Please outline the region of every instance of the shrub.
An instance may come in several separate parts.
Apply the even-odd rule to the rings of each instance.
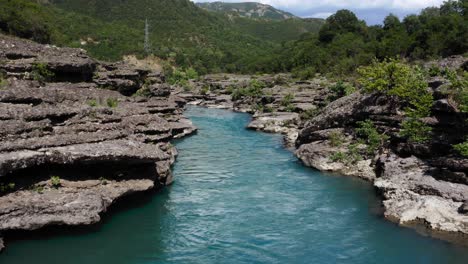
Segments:
[[[359,146],[360,145],[356,143],[348,146],[347,155],[348,153],[347,164],[355,164],[363,159],[362,155],[360,153]]]
[[[108,180],[106,178],[102,177],[100,177],[99,180],[102,185],[107,185],[108,184]]]
[[[337,152],[333,154],[329,157],[332,162],[340,162],[345,164],[346,165],[350,165],[355,164],[363,159],[362,155],[360,153],[359,148],[359,144],[351,144],[350,146],[349,144],[347,151],[345,152]]]
[[[262,82],[255,79],[252,79],[249,84],[246,88],[238,88],[234,90],[231,94],[232,99],[233,101],[237,101],[245,97],[249,97],[255,99],[263,95],[263,88],[265,88],[265,84]]]
[[[51,81],[55,76],[55,74],[49,70],[46,64],[44,63],[34,63],[32,66],[32,68],[31,75],[33,79],[40,82],[44,82]]]
[[[200,94],[203,95],[207,95],[209,93],[210,89],[208,86],[204,86],[200,91]]]
[[[310,67],[302,68],[298,68],[293,70],[292,75],[295,78],[297,78],[301,80],[306,80],[314,78],[317,72],[318,71],[314,68],[316,67],[308,66]]]
[[[424,75],[419,67],[411,67],[394,59],[388,59],[380,63],[375,61],[371,66],[365,67],[361,67],[357,70],[360,75],[359,81],[364,91],[369,93],[374,92],[378,92],[390,96],[397,96],[409,105],[405,110],[408,119],[402,123],[402,130],[400,134],[405,137],[414,142],[423,142],[429,139],[429,133],[432,129],[418,119],[427,117],[430,113],[433,102],[432,94],[427,89],[427,84],[424,79]]]
[[[404,137],[409,139],[411,142],[418,143],[422,143],[428,141],[430,138],[430,133],[432,130],[432,128],[428,126],[419,120],[414,118],[410,118],[402,122],[402,128],[400,132],[400,135]]]
[[[16,183],[7,183],[9,184],[0,183],[0,194],[2,193],[6,193],[14,190],[16,185],[14,184]]]
[[[468,157],[468,140],[464,142],[453,146],[455,150],[463,156],[466,157]]]
[[[341,152],[337,152],[333,153],[330,157],[330,160],[333,162],[344,162],[346,160],[347,156],[346,154],[340,151]]]
[[[88,101],[87,104],[91,107],[97,107],[98,105],[98,103],[96,99],[92,99]]]
[[[367,121],[362,121],[357,123],[359,127],[355,130],[358,137],[364,139],[367,146],[367,152],[368,154],[372,154],[374,153],[385,144],[389,137],[383,134],[380,134],[377,130],[374,124],[371,120],[365,120]]]
[[[33,185],[31,189],[35,192],[40,193],[38,194],[42,194],[44,191],[44,187],[40,185]]]
[[[198,73],[193,68],[189,68],[184,71],[185,70],[173,69],[172,68],[172,67],[167,66],[165,70],[166,75],[169,83],[173,85],[179,85],[183,87],[184,87],[184,85],[188,83],[189,80],[194,79],[198,79],[199,77]]]
[[[305,111],[300,114],[300,118],[303,120],[308,120],[313,118],[319,114],[320,110],[319,108],[313,108]]]
[[[118,99],[114,98],[107,98],[106,102],[107,106],[111,108],[115,108],[118,107],[119,101],[118,103]]]
[[[464,72],[463,76],[458,76],[456,72],[447,70],[445,75],[451,84],[450,91],[447,91],[451,99],[456,102],[458,107],[461,112],[468,112],[468,73]]]
[[[291,104],[294,99],[294,95],[290,93],[283,97],[283,98],[281,102],[281,105],[285,107]]]
[[[231,94],[231,97],[232,101],[237,101],[241,99],[242,99],[242,98],[244,94],[243,90],[242,88],[238,88],[238,89],[233,90]]]
[[[342,82],[344,81],[339,81],[339,82],[329,88],[331,93],[328,97],[329,102],[330,101],[334,101],[340,98],[351,94],[355,92],[356,90],[353,86],[347,83]]]
[[[263,94],[263,90],[266,86],[264,82],[254,79],[252,79],[249,84],[249,85],[246,90],[247,96],[256,98],[257,97],[261,96]]]
[[[57,188],[61,187],[61,180],[59,176],[52,176],[50,179],[50,180],[52,187]]]
[[[150,97],[151,93],[150,89],[147,87],[150,85],[146,84],[143,87],[136,91],[134,95],[132,96],[148,97]]]
[[[329,139],[331,146],[336,147],[342,146],[342,145],[344,142],[344,135],[341,133],[336,131],[331,133],[330,132]]]
[[[8,81],[3,74],[3,73],[0,72],[0,90],[7,86],[8,85]]]
[[[199,78],[199,74],[197,72],[194,68],[190,67],[191,68],[186,69],[185,74],[187,79],[197,79]]]
[[[432,64],[428,70],[428,75],[432,77],[434,77],[440,75],[442,72],[440,68],[435,64]]]
[[[409,113],[414,117],[425,117],[429,115],[432,106],[433,98],[427,89],[427,84],[424,79],[424,75],[419,67],[411,67],[394,59],[388,59],[380,63],[375,61],[371,66],[361,67],[358,70],[360,77],[358,81],[362,86],[363,90],[368,93],[377,92],[392,96],[396,96],[402,99],[410,105],[405,111]]]

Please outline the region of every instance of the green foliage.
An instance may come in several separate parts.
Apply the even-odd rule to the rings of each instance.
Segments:
[[[420,15],[409,15],[401,22],[398,17],[391,14],[385,18],[383,26],[367,26],[364,21],[360,21],[353,13],[347,10],[341,10],[328,18],[318,34],[306,33],[298,40],[285,43],[279,48],[267,60],[259,61],[258,68],[271,69],[276,72],[291,71],[296,78],[307,79],[318,73],[343,77],[348,77],[360,66],[365,66],[372,63],[372,59],[376,58],[380,61],[386,58],[404,57],[413,60],[423,60],[431,58],[436,58],[459,54],[465,54],[468,50],[468,25],[466,21],[467,7],[466,0],[445,1],[440,8],[428,8],[422,11]]]
[[[294,96],[294,94],[288,93],[287,95],[283,97],[280,103],[285,109],[285,111],[289,112],[293,112],[295,108],[293,104]]]
[[[339,151],[334,153],[330,156],[330,160],[333,162],[344,162],[347,158],[347,157],[346,153]]]
[[[90,99],[92,100],[88,100],[87,103],[90,107],[97,107],[98,105],[98,103],[96,99]]]
[[[453,146],[455,150],[463,156],[466,157],[468,157],[468,140],[464,142]]]
[[[230,17],[201,9],[189,0],[166,0],[148,1],[132,0],[124,1],[102,0],[51,0],[47,1],[27,0],[0,0],[0,31],[46,43],[84,48],[95,57],[106,60],[119,60],[123,55],[132,54],[142,57],[146,55],[144,51],[144,36],[145,18],[149,22],[151,53],[182,68],[192,67],[200,74],[211,72],[254,72],[262,69],[258,67],[256,62],[270,56],[273,49],[280,47],[282,42],[294,40],[306,32],[317,32],[324,20],[318,19],[292,19],[281,21],[256,20],[238,17]]]
[[[99,180],[102,186],[103,185],[107,185],[108,184],[108,180],[106,178],[102,177],[100,177]]]
[[[55,74],[49,70],[46,64],[42,63],[34,63],[32,66],[32,68],[31,75],[34,80],[41,82],[47,82],[52,80],[55,76]]]
[[[468,72],[464,71],[462,76],[458,76],[455,71],[445,71],[445,75],[450,82],[451,83],[449,91],[446,91],[449,95],[452,100],[456,102],[458,109],[462,112],[468,112]]]
[[[358,68],[358,72],[360,75],[359,81],[365,92],[379,92],[389,96],[396,96],[407,102],[409,106],[406,110],[407,114],[414,118],[419,118],[429,116],[433,101],[432,94],[427,91],[427,83],[424,78],[423,72],[417,67],[412,67],[403,63],[393,59],[389,59],[382,62],[375,62],[370,66]]]
[[[431,139],[430,135],[432,130],[432,128],[428,126],[419,120],[414,118],[409,118],[409,119],[402,122],[402,128],[400,132],[400,135],[407,138],[412,142],[417,143],[422,143],[427,141]]]
[[[185,91],[190,91],[193,89],[192,88],[189,81],[193,79],[198,79],[199,75],[198,74],[193,68],[189,68],[185,70],[177,69],[172,69],[172,67],[169,69],[165,69],[166,75],[167,79],[168,77],[168,82],[173,85],[177,85],[183,87]]]
[[[56,189],[62,186],[61,184],[61,180],[59,176],[53,176],[50,178],[50,182],[52,186],[52,187],[56,188]]]
[[[208,94],[210,90],[209,86],[205,86],[200,90],[200,94],[202,95],[206,95]]]
[[[6,184],[4,183],[0,183],[0,194],[2,194],[10,192],[15,190],[16,184],[14,183],[10,183]]]
[[[255,99],[263,95],[263,90],[266,86],[263,82],[255,79],[252,79],[249,84],[246,88],[238,88],[233,91],[231,95],[233,101],[237,101],[245,97],[253,99]]]
[[[316,108],[312,108],[300,113],[300,116],[301,120],[308,120],[313,118],[319,114],[320,110],[321,109]]]
[[[8,81],[0,71],[0,90],[4,88],[8,85]]]
[[[345,140],[344,135],[342,133],[338,132],[331,132],[329,136],[330,145],[334,147],[338,147],[342,146]]]
[[[333,162],[339,162],[344,163],[344,164],[349,166],[350,165],[355,164],[363,159],[362,155],[360,154],[359,145],[357,144],[353,144],[349,145],[346,152],[337,152],[331,155],[329,159]]]
[[[389,57],[404,57],[414,59],[426,59],[467,53],[468,49],[468,25],[466,21],[467,7],[466,0],[447,1],[439,8],[427,8],[418,15],[410,15],[401,21],[395,15],[389,15],[382,26],[368,26],[349,10],[340,10],[325,21],[318,19],[289,19],[278,21],[245,18],[204,11],[188,0],[163,0],[151,1],[129,0],[124,1],[102,0],[51,0],[47,1],[25,0],[0,0],[0,31],[45,43],[84,48],[94,57],[105,60],[119,60],[123,55],[132,54],[143,57],[144,27],[146,17],[150,24],[151,54],[187,70],[191,67],[201,75],[212,72],[235,72],[244,73],[267,72],[293,72],[295,77],[303,79],[313,78],[316,73],[347,76],[360,66],[370,64],[375,57],[379,60]]]
[[[119,103],[118,99],[114,98],[107,98],[106,103],[107,106],[111,108],[117,108]]]
[[[329,88],[331,93],[328,98],[329,101],[334,101],[340,98],[354,93],[356,90],[353,86],[348,83],[344,83],[343,81],[339,81],[334,85]]]
[[[391,59],[380,62],[374,62],[372,66],[359,68],[358,71],[361,76],[359,80],[365,92],[379,92],[389,96],[397,96],[410,105],[406,108],[407,120],[403,121],[400,135],[407,138],[413,142],[424,142],[430,139],[431,128],[418,119],[429,116],[433,102],[432,94],[428,92],[426,83],[422,72],[419,68],[406,65],[396,60]]]
[[[41,194],[44,192],[44,186],[36,184],[31,187],[31,188],[33,191],[38,193]]]
[[[283,97],[281,101],[281,105],[284,107],[286,107],[293,103],[294,98],[294,94],[289,93]]]
[[[199,76],[197,72],[194,68],[190,67],[185,71],[186,78],[190,80],[194,79],[198,79],[199,77]]]
[[[371,155],[373,154],[384,145],[385,145],[389,138],[387,135],[381,134],[378,131],[374,124],[371,120],[365,120],[367,121],[362,121],[357,123],[359,127],[355,130],[358,137],[364,139],[367,146],[367,154]]]
[[[136,91],[137,92],[133,95],[136,96],[145,97],[149,97],[151,93],[149,89],[148,90],[148,85],[144,85],[143,87]]]

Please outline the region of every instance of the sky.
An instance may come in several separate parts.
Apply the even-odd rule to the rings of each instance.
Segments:
[[[257,0],[244,0],[251,2],[259,2],[271,5],[279,9],[290,12],[297,16],[304,17],[314,17],[325,18],[334,13],[340,9],[348,9],[353,11],[360,19],[364,19],[369,25],[377,24],[381,24],[384,18],[390,13],[392,13],[402,18],[407,15],[417,13],[423,8],[433,6],[440,6],[444,0]],[[195,0],[195,2],[212,2],[216,0]],[[237,0],[220,0],[226,2],[244,2]]]

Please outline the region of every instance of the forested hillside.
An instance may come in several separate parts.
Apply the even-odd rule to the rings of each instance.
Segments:
[[[357,67],[369,64],[375,59],[393,58],[397,57],[409,60],[428,60],[458,54],[466,54],[468,50],[468,0],[459,0],[457,1],[448,1],[438,8],[434,7],[424,9],[419,15],[410,15],[401,20],[396,16],[391,14],[386,17],[382,26],[367,26],[365,22],[357,18],[355,14],[347,10],[341,10],[328,18],[318,34],[305,34],[299,40],[286,43],[268,60],[264,61],[262,65],[258,65],[257,71],[268,71],[284,72],[293,71],[298,77],[307,78],[319,73],[345,76],[354,73]]]
[[[117,60],[128,53],[142,57],[149,54],[144,52],[144,37],[145,19],[149,25],[150,53],[180,68],[193,68],[201,74],[212,72],[238,72],[245,73],[268,72],[293,72],[297,77],[304,78],[312,77],[317,73],[345,76],[352,74],[358,66],[370,64],[374,59],[398,57],[410,60],[424,60],[466,53],[468,49],[468,23],[467,12],[468,0],[447,1],[440,7],[425,8],[420,14],[408,16],[402,20],[391,14],[386,17],[383,26],[369,26],[349,10],[340,10],[325,21],[318,19],[289,19],[277,21],[228,16],[204,10],[187,0],[99,0],[0,0],[0,30],[18,36],[33,39],[39,42],[85,48],[95,57],[105,60]]]
[[[192,67],[201,73],[228,71],[232,72],[245,71],[255,65],[258,59],[269,57],[273,50],[279,47],[280,42],[296,39],[305,32],[318,31],[321,22],[314,21],[259,21],[239,17],[234,19],[201,9],[188,0],[127,0],[123,1],[103,0],[98,1],[88,0],[0,0],[0,29],[9,33],[43,42],[85,48],[95,57],[106,60],[117,60],[126,54],[146,55],[143,48],[145,20],[149,22],[151,53],[180,67]]]

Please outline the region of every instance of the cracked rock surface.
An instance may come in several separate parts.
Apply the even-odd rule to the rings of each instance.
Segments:
[[[121,197],[162,187],[172,182],[171,167],[177,153],[170,141],[193,133],[196,129],[182,114],[186,101],[170,93],[162,74],[135,68],[124,63],[102,63],[91,58],[82,50],[44,45],[7,36],[0,35],[0,71],[6,80],[0,88],[0,211],[0,234],[14,230],[33,230],[52,225],[88,225],[98,222],[102,213]],[[48,80],[37,79],[36,67],[40,64],[53,74]],[[132,96],[137,90],[146,89],[149,84],[150,93],[145,97]],[[3,248],[3,241],[0,237],[0,248]]]

